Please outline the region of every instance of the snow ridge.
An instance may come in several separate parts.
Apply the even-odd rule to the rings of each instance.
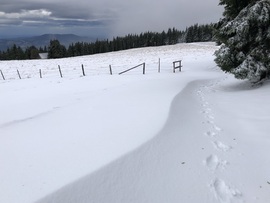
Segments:
[[[100,170],[64,187],[39,201],[37,203],[42,203],[63,202],[67,203],[78,202],[85,202],[83,200],[90,202],[141,202],[149,203],[154,202],[162,203],[167,202],[199,202],[203,198],[199,195],[191,195],[191,188],[199,191],[202,190],[206,193],[204,185],[195,184],[202,179],[200,172],[197,170],[200,164],[201,154],[204,149],[200,146],[195,145],[189,146],[190,142],[195,143],[200,139],[204,139],[203,137],[199,138],[195,132],[190,129],[188,124],[197,114],[200,110],[200,106],[196,99],[195,91],[200,81],[193,81],[188,84],[174,99],[171,105],[169,116],[163,129],[151,140],[137,149],[114,162],[106,166]],[[215,163],[217,157],[212,156],[207,161],[208,166],[214,170],[224,163]],[[200,130],[200,119],[194,123]],[[203,202],[208,202],[208,198],[204,197]],[[187,176],[192,171],[193,177]]]

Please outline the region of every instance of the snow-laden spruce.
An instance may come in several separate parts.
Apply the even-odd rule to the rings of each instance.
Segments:
[[[241,11],[236,18],[222,25],[217,35],[219,39],[222,43],[221,47],[215,54],[217,58],[215,60],[222,70],[234,74],[237,79],[248,79],[254,83],[269,78],[270,74],[270,6],[270,2],[267,0],[256,1],[256,4],[251,4]]]

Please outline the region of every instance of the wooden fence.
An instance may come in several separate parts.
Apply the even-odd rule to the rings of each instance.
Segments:
[[[136,69],[142,67],[142,73],[145,74],[146,72],[146,64],[145,62],[130,68],[119,73],[117,74],[121,75],[134,69]],[[173,62],[173,71],[175,74],[175,70],[178,69],[181,73],[182,67],[182,60],[178,60]],[[85,65],[81,64],[81,70],[79,69],[75,69],[78,70],[82,73],[82,76],[86,76],[87,75],[87,71],[84,66]],[[23,73],[22,75],[17,68],[17,71],[15,68],[16,73],[17,73],[13,79],[17,78],[21,79],[25,78]],[[36,70],[38,71],[37,73],[39,77],[39,78],[43,78],[46,74],[47,75],[46,71],[44,69],[44,73],[41,69]],[[58,67],[58,68],[53,70],[56,71],[58,70],[59,74],[62,79],[66,74],[65,73],[65,71],[63,75],[63,73],[61,68],[59,64]],[[2,77],[2,80],[6,80],[10,77],[6,77],[6,75],[1,69],[0,72],[0,77]],[[108,69],[108,74],[113,75],[112,65],[106,66],[110,69]],[[160,58],[158,60],[158,67],[157,71],[160,73],[161,69],[160,71],[161,67]],[[29,77],[30,76],[26,77],[29,78]]]
[[[182,69],[182,60],[177,60],[179,61],[174,61],[173,64],[173,73],[175,73],[175,70],[178,69],[179,69],[180,73]]]

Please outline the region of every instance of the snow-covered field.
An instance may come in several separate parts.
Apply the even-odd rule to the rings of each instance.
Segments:
[[[213,52],[218,48],[210,43],[199,43],[137,49],[89,56],[55,60],[9,61],[0,61],[0,67],[7,80],[0,79],[0,91],[1,95],[0,106],[0,203],[25,203],[36,202],[43,203],[122,202],[151,203],[155,202],[168,203],[176,202],[199,203],[231,202],[264,203],[270,202],[270,114],[269,98],[270,84],[254,88],[246,81],[237,81],[233,77],[222,72],[215,66]],[[116,74],[144,62],[146,63],[146,74],[143,76],[141,67],[123,75]],[[172,61],[183,59],[183,72],[172,73]],[[86,77],[82,77],[81,64],[85,67]],[[157,73],[159,57],[161,61],[161,73]],[[58,64],[62,68],[63,78],[59,77]],[[113,75],[109,75],[109,65],[113,66]],[[42,72],[43,78],[39,79],[39,68]],[[18,79],[17,68],[23,79]]]

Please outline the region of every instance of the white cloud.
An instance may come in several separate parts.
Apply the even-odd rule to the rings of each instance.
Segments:
[[[32,18],[36,19],[37,18],[49,18],[51,16],[51,12],[44,9],[32,10],[27,10],[23,9],[19,12],[14,12],[10,13],[0,12],[0,18],[3,19],[23,19],[28,18],[26,19]]]
[[[35,18],[40,17],[38,18],[50,17],[52,13],[52,12],[45,9],[39,9],[37,10],[22,10],[22,12],[20,14],[22,18],[24,17]]]

